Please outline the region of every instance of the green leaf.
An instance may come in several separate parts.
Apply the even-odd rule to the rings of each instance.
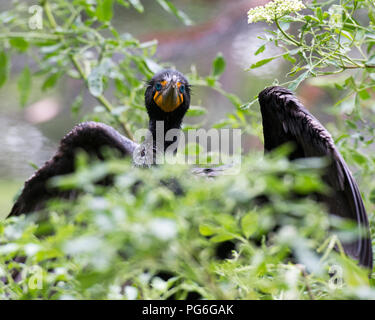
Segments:
[[[127,8],[129,7],[129,3],[125,0],[117,0],[117,4],[118,3],[123,6]]]
[[[291,91],[295,91],[297,89],[301,82],[307,78],[309,74],[309,70],[307,70],[295,79],[288,87]]]
[[[139,0],[129,0],[129,1],[134,8],[139,12],[142,13],[144,10],[144,8],[142,4]]]
[[[77,96],[73,102],[73,103],[71,107],[71,112],[75,115],[77,115],[79,112],[82,106],[83,99],[82,94],[81,94]]]
[[[22,38],[13,38],[9,40],[9,44],[10,43],[12,47],[16,48],[17,50],[21,52],[25,52],[28,48],[29,47],[29,43],[25,40]]]
[[[290,23],[286,21],[280,21],[280,23],[279,23],[282,30],[287,31],[289,28],[290,27]]]
[[[374,66],[375,64],[375,55],[372,55],[367,61],[365,64],[367,66]]]
[[[148,58],[144,58],[146,59],[144,60],[147,67],[152,73],[156,73],[162,70],[162,67],[157,63],[153,60]]]
[[[213,128],[218,129],[219,129],[229,126],[231,122],[228,120],[219,120],[221,121],[217,123],[212,126]]]
[[[208,76],[204,79],[206,80],[206,84],[211,87],[214,87],[216,83],[216,78],[215,78],[211,76]]]
[[[354,122],[348,119],[347,118],[346,123],[349,127],[350,128],[354,130],[357,129],[357,124]]]
[[[322,11],[320,7],[317,7],[316,9],[316,13],[317,17],[320,21],[321,23],[323,20],[323,15]]]
[[[371,9],[368,13],[369,20],[374,24],[375,24],[375,16],[373,11]]]
[[[338,83],[334,83],[335,88],[338,90],[343,90],[344,89],[343,86]]]
[[[113,16],[113,0],[97,0],[97,2],[96,15],[99,21],[103,22],[107,22],[111,20]]]
[[[318,191],[322,191],[323,187],[321,183],[314,177],[310,175],[299,175],[301,176],[297,176],[295,180],[295,184],[293,189],[299,194],[310,194],[313,192]]]
[[[212,74],[214,77],[218,77],[224,72],[226,65],[225,59],[221,53],[219,53],[214,60],[212,64]]]
[[[375,204],[375,189],[372,189],[370,193],[369,200],[373,203]]]
[[[106,58],[102,60],[100,64],[93,69],[88,77],[87,81],[88,85],[88,88],[91,94],[96,97],[100,96],[103,92],[104,88],[103,78],[105,74],[108,74],[111,69],[112,65],[112,63],[111,59],[107,58]]]
[[[363,100],[367,100],[371,98],[371,96],[368,92],[368,91],[364,89],[365,90],[358,91],[358,93],[359,97]]]
[[[211,238],[210,239],[211,242],[217,243],[227,241],[232,239],[235,237],[232,234],[223,232]]]
[[[249,108],[257,102],[258,102],[258,96],[255,96],[253,100],[240,106],[240,109],[243,110],[249,109]]]
[[[193,143],[193,142],[191,143],[187,143],[185,147],[185,155],[191,156],[195,156],[201,154],[203,150],[202,146],[198,143]]]
[[[185,25],[189,26],[193,24],[192,20],[183,12],[182,11],[177,9],[169,0],[157,0],[157,1],[163,9],[170,13],[174,14],[177,18],[181,20]]]
[[[9,65],[9,58],[7,54],[3,51],[1,51],[0,54],[0,88],[4,85],[8,78],[10,66]]]
[[[207,113],[207,110],[205,108],[198,106],[190,106],[190,107],[186,115],[187,116],[192,117],[201,116]]]
[[[263,59],[250,66],[250,69],[253,69],[258,68],[272,61],[273,59],[274,61],[274,57],[269,58]]]
[[[42,86],[42,90],[44,91],[49,89],[55,86],[57,82],[61,75],[61,73],[60,72],[56,72],[47,77],[47,78],[44,82]]]
[[[243,234],[248,238],[256,232],[258,228],[258,219],[256,214],[251,212],[250,212],[243,217],[241,221],[241,226]]]
[[[345,85],[349,88],[355,90],[356,90],[356,84],[354,78],[352,76],[348,77],[345,81]]]
[[[30,161],[28,163],[33,170],[38,170],[39,168],[36,164]]]
[[[45,46],[40,49],[40,53],[41,52],[45,54],[49,54],[55,52],[63,46],[63,43],[59,42],[58,43],[50,44],[52,45]]]
[[[240,108],[242,106],[242,102],[239,97],[233,94],[229,93],[223,93],[223,94],[236,108]]]
[[[296,61],[297,60],[288,53],[287,53],[283,55],[283,58],[288,61],[292,63],[293,65]]]
[[[353,35],[351,33],[344,30],[340,30],[340,31],[343,36],[351,41],[353,41]]]
[[[102,73],[98,68],[94,68],[91,72],[89,76],[87,81],[88,83],[88,88],[91,94],[95,97],[99,97],[103,92],[103,77]]]
[[[264,52],[264,51],[266,47],[264,43],[263,45],[258,48],[254,54],[255,56],[263,52]]]
[[[367,161],[367,160],[366,156],[361,153],[357,151],[354,151],[353,149],[352,156],[353,160],[358,164],[360,165],[364,165]]]
[[[23,108],[26,104],[28,99],[31,91],[31,74],[30,70],[28,66],[26,66],[23,70],[18,80],[18,88],[20,95],[20,103]]]

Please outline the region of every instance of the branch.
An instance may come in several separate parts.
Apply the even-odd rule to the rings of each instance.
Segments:
[[[77,59],[74,55],[71,55],[70,58],[73,64],[79,73],[81,77],[85,82],[87,88],[87,77],[84,71],[80,65]],[[99,96],[95,97],[106,109],[107,111],[111,113],[113,109],[112,105],[103,94]],[[119,120],[119,122],[123,130],[128,138],[134,141],[134,138],[130,131],[130,130],[125,123]]]
[[[294,44],[299,47],[300,45],[300,43],[294,39],[283,30],[280,25],[277,18],[275,18],[275,21],[276,25],[283,35]]]
[[[32,32],[7,32],[9,33],[4,33],[0,34],[0,39],[17,38],[33,39],[44,40],[54,40],[56,41],[61,39],[61,37],[57,35],[44,33]]]

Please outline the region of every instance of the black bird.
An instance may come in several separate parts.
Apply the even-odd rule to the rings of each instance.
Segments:
[[[355,222],[360,230],[357,240],[349,242],[342,242],[346,254],[358,261],[360,265],[364,266],[372,270],[373,262],[373,256],[368,219],[358,186],[343,158],[336,147],[330,134],[316,118],[308,112],[299,100],[294,96],[292,92],[284,88],[276,86],[267,88],[258,94],[262,116],[265,152],[268,152],[287,142],[293,143],[295,147],[294,151],[290,156],[291,160],[299,158],[312,157],[327,157],[331,162],[322,178],[330,187],[332,191],[331,195],[324,196],[322,200],[327,204],[330,213]]]
[[[27,180],[20,195],[14,204],[9,216],[14,216],[39,210],[44,207],[47,200],[57,197],[67,198],[76,197],[76,191],[64,192],[50,187],[46,184],[50,178],[74,172],[75,156],[78,150],[83,150],[91,156],[103,159],[102,150],[104,146],[118,151],[122,157],[133,156],[135,163],[142,166],[152,164],[157,148],[161,148],[160,152],[164,152],[178,137],[174,137],[171,141],[164,141],[164,135],[156,135],[157,121],[161,121],[164,127],[164,134],[171,129],[180,129],[183,118],[190,106],[190,86],[184,75],[175,70],[163,70],[155,75],[147,84],[145,95],[145,104],[149,117],[149,126],[150,134],[149,138],[153,138],[151,146],[148,146],[149,139],[140,145],[123,136],[111,127],[102,123],[92,122],[84,122],[73,128],[61,141],[58,150],[54,156],[48,161]]]

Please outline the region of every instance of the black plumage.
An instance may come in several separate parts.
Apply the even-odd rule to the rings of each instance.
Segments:
[[[336,147],[330,134],[316,118],[310,114],[292,92],[284,88],[276,86],[267,88],[259,94],[259,99],[262,116],[265,152],[270,151],[287,142],[292,142],[295,148],[290,156],[291,160],[299,158],[312,157],[326,157],[330,160],[330,164],[326,170],[323,178],[332,190],[331,194],[322,196],[322,200],[327,204],[330,213],[357,223],[359,231],[358,240],[342,243],[346,254],[355,259],[362,265],[371,269],[373,264],[372,249],[368,219],[358,186],[343,158]]]
[[[155,144],[157,142],[156,129],[157,121],[163,122],[164,130],[164,136],[170,129],[180,129],[184,117],[190,106],[190,86],[187,80],[183,74],[175,70],[165,70],[158,73],[148,82],[145,94],[145,104],[149,118],[149,130],[153,135],[153,140]],[[184,86],[183,99],[182,104],[172,111],[167,112],[155,102],[156,86],[159,83],[165,81],[180,83]],[[164,148],[165,149],[171,145],[176,140],[168,141],[163,140]]]
[[[121,156],[128,156],[132,154],[137,146],[137,144],[119,134],[116,130],[109,126],[102,123],[90,122],[85,122],[76,126],[61,140],[60,145],[55,155],[30,177],[25,183],[22,191],[12,208],[9,216],[19,215],[23,213],[27,213],[39,210],[44,207],[46,201],[54,197],[69,198],[75,196],[75,191],[62,191],[48,186],[48,180],[53,177],[68,174],[73,172],[75,168],[75,158],[77,151],[84,151],[91,156],[101,159],[103,157],[101,151],[103,147],[109,147],[120,152]]]
[[[13,216],[36,211],[44,207],[47,200],[57,197],[64,198],[71,198],[76,196],[77,191],[62,191],[48,186],[48,181],[53,177],[72,173],[75,168],[75,158],[77,151],[83,150],[93,158],[103,159],[103,148],[115,149],[122,157],[139,155],[136,159],[135,164],[140,165],[147,164],[147,152],[153,155],[157,144],[156,121],[164,121],[164,133],[171,129],[180,129],[183,118],[190,105],[190,87],[186,78],[179,72],[175,70],[163,70],[155,75],[147,84],[145,95],[145,104],[149,117],[149,129],[154,140],[149,149],[147,143],[140,145],[123,136],[111,127],[102,123],[90,122],[85,122],[76,126],[61,140],[60,145],[55,155],[48,161],[27,180],[21,193],[12,208],[9,216]],[[163,137],[162,146],[163,152],[174,140],[165,142]],[[157,97],[162,97],[156,104],[155,99]]]

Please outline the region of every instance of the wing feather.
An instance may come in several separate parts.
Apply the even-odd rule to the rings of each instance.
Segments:
[[[72,198],[76,196],[76,191],[63,192],[47,187],[47,182],[51,177],[67,174],[74,171],[74,163],[77,150],[83,150],[87,153],[101,159],[102,157],[101,151],[102,147],[109,147],[119,151],[122,156],[132,155],[133,151],[137,146],[137,144],[121,135],[111,127],[102,123],[92,122],[85,122],[76,126],[61,140],[60,145],[55,155],[38,170],[25,182],[24,187],[20,195],[14,204],[9,216],[13,216],[40,210],[45,205],[45,201],[55,197]]]

